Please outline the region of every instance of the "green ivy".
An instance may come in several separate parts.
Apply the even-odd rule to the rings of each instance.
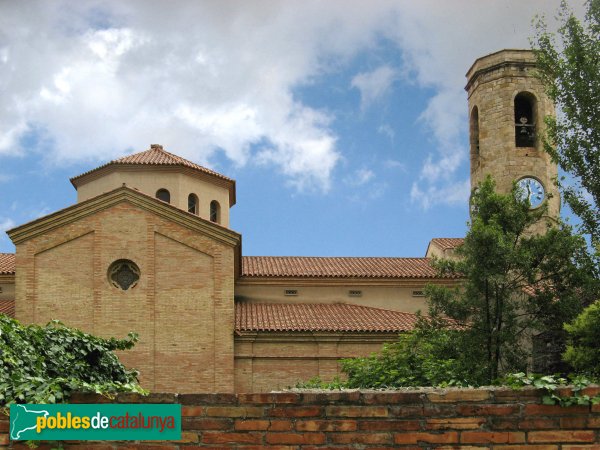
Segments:
[[[592,396],[582,393],[585,388],[597,382],[598,380],[579,375],[566,378],[553,375],[547,375],[527,374],[520,372],[508,375],[501,381],[501,385],[506,385],[514,389],[518,389],[525,386],[529,386],[544,390],[546,393],[542,399],[542,403],[548,405],[555,405],[566,406],[600,404],[600,395]],[[569,386],[573,394],[570,396],[561,396],[559,392],[559,388]]]
[[[0,407],[16,403],[58,403],[66,401],[73,391],[88,392],[106,395],[119,392],[129,392],[146,393],[138,384],[138,371],[126,369],[113,351],[131,349],[138,340],[138,336],[131,332],[126,339],[100,338],[66,326],[57,321],[52,321],[45,326],[33,325],[24,326],[15,320],[0,314]]]

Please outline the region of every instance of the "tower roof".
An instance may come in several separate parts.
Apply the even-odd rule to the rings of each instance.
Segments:
[[[148,150],[136,153],[117,159],[111,161],[94,169],[69,179],[76,188],[80,180],[95,172],[110,166],[129,166],[133,165],[154,166],[176,166],[188,168],[219,179],[233,183],[234,180],[214,171],[199,165],[167,151],[163,149],[162,145],[156,144],[152,144]]]
[[[466,73],[467,83],[464,90],[468,91],[480,75],[507,66],[516,66],[520,68],[531,67],[535,67],[536,63],[535,53],[531,50],[525,49],[505,49],[477,58]]]

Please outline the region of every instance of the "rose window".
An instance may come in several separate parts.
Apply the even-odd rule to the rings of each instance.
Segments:
[[[109,282],[115,287],[126,291],[136,286],[140,277],[140,271],[137,265],[133,262],[129,260],[117,260],[109,266],[108,275]]]

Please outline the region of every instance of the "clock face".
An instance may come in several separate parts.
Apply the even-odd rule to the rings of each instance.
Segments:
[[[545,198],[545,191],[543,186],[539,180],[530,177],[526,177],[519,180],[518,184],[522,191],[523,198],[527,198],[530,204],[530,208],[534,209],[542,205]]]

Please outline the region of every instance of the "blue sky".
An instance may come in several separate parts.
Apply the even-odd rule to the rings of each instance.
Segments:
[[[464,236],[468,215],[468,151],[467,104],[464,74],[477,57],[505,48],[528,48],[534,14],[545,14],[551,23],[559,1],[472,0],[280,2],[104,1],[55,1],[0,2],[0,252],[14,252],[14,247],[3,231],[75,203],[76,193],[68,179],[117,157],[149,148],[151,143],[237,179],[237,203],[232,210],[232,228],[243,235],[244,255],[383,256],[423,256],[430,238]],[[580,1],[572,5],[579,14],[583,10]]]

